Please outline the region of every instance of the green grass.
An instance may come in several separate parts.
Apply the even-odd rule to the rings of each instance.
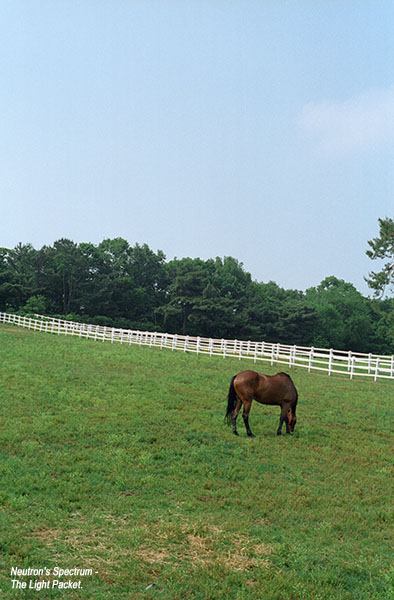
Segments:
[[[295,435],[276,437],[280,409],[253,404],[250,420],[256,439],[247,439],[241,418],[238,439],[223,422],[230,377],[244,368],[254,368],[251,362],[116,345],[37,333],[2,325],[0,329],[0,469],[1,541],[0,598],[32,598],[147,599],[332,600],[391,600],[393,587],[390,556],[392,469],[391,459],[393,383],[331,378],[294,369],[290,372],[299,392]],[[82,580],[81,590],[11,590],[11,567],[54,568],[92,568],[92,577],[71,577],[72,581]],[[260,362],[257,369],[268,374],[281,370]]]

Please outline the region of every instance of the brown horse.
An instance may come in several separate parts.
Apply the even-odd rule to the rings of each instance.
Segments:
[[[243,418],[248,437],[255,437],[252,433],[249,424],[249,414],[253,399],[262,404],[271,405],[277,405],[281,406],[281,414],[277,434],[281,436],[283,423],[284,421],[286,425],[286,433],[293,433],[296,422],[296,410],[298,394],[293,382],[289,375],[281,373],[271,376],[260,374],[254,371],[249,370],[241,372],[232,378],[228,395],[228,404],[226,414],[226,418],[229,425],[232,425],[234,434],[238,435],[236,424],[237,417],[241,407],[243,404]]]

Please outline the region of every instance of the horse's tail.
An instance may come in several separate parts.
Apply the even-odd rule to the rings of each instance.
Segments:
[[[227,412],[226,410],[225,420],[230,427],[231,423],[232,415],[234,409],[236,405],[236,400],[237,398],[234,386],[234,381],[236,376],[234,376],[231,380],[228,395]]]

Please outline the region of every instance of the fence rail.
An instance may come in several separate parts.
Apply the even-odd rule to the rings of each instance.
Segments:
[[[351,378],[358,376],[371,377],[376,381],[380,379],[394,379],[394,356],[356,353],[356,352],[262,342],[206,338],[145,331],[121,329],[69,321],[38,315],[33,318],[7,313],[0,312],[0,323],[6,323],[52,334],[77,336],[81,338],[88,338],[97,341],[155,347],[214,356],[229,357],[268,362],[272,365],[283,364],[291,368],[295,366],[305,368],[310,372],[313,370],[326,372],[330,375],[335,374],[343,374]]]

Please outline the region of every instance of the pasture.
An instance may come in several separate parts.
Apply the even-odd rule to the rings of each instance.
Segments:
[[[0,325],[0,471],[1,541],[0,595],[6,599],[51,598],[198,600],[390,600],[393,588],[390,547],[392,519],[392,430],[393,382],[341,379],[288,368],[299,393],[296,430],[292,436],[276,436],[280,408],[253,404],[249,419],[256,438],[248,439],[241,421],[237,438],[223,422],[230,378],[242,369],[253,368],[253,361],[213,358],[134,346],[129,347],[52,335]],[[17,577],[20,582],[53,580],[54,567],[92,569],[92,575],[71,577],[72,582],[82,581],[79,589],[12,589],[11,568],[48,568],[52,575]],[[259,362],[257,369],[270,375],[284,369]]]

